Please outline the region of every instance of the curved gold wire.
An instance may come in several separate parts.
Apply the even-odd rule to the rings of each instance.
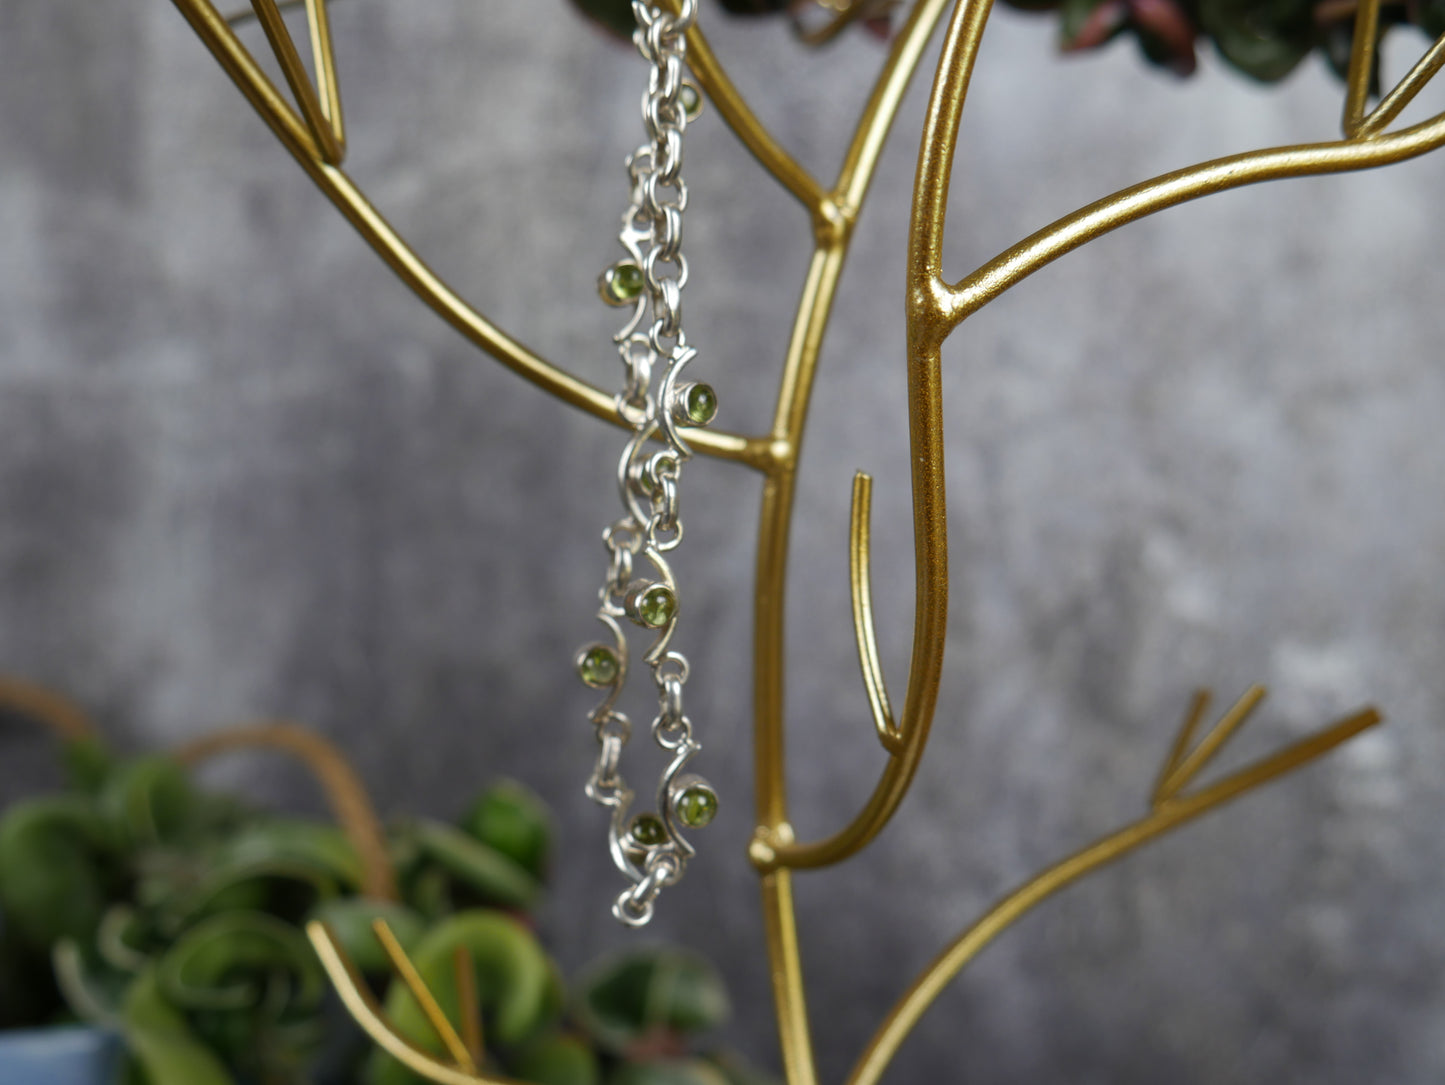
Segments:
[[[313,87],[275,0],[252,0],[253,8],[283,72],[309,133],[313,152],[328,165],[339,165],[343,158],[342,142],[330,119],[331,108],[324,109],[319,96]],[[329,53],[330,39],[324,4],[321,0],[308,0],[307,9],[314,55],[320,58],[324,44]],[[331,68],[329,79],[322,68],[322,87],[336,88],[334,66],[329,55],[325,58]]]
[[[317,74],[318,103],[323,117],[329,127],[343,156],[346,149],[346,135],[327,4],[328,0],[304,0],[313,53],[313,69]]]
[[[1193,738],[1211,702],[1211,696],[1208,690],[1200,689],[1195,692],[1183,723],[1177,733],[1174,743],[1160,769],[1150,796],[1150,806],[1156,806],[1165,799],[1164,791],[1175,769],[1188,752]]]
[[[765,170],[811,211],[817,212],[825,197],[821,184],[772,136],[770,131],[760,122],[717,59],[699,25],[695,21],[687,32],[688,64],[699,84],[724,121]],[[667,0],[675,12],[678,8],[678,0]]]
[[[1370,87],[1377,63],[1376,41],[1380,0],[1359,0],[1355,10],[1351,52],[1346,77],[1346,92],[1341,125],[1346,136],[1354,136],[1362,123]]]
[[[761,900],[783,1067],[790,1085],[815,1085],[817,1079],[789,871],[775,861],[795,843],[787,811],[784,672],[786,576],[797,468],[823,336],[855,220],[870,187],[883,146],[923,52],[950,0],[918,0],[898,33],[867,100],[846,151],[833,192],[814,215],[814,246],[783,365],[771,433],[773,458],[766,468],[759,518],[754,599],[754,759],[757,829],[749,854],[761,876]]]
[[[824,840],[807,843],[777,843],[762,869],[784,866],[795,869],[818,868],[838,863],[861,851],[882,831],[907,795],[930,734],[941,678],[947,615],[947,556],[941,408],[937,348],[920,352],[909,365],[910,441],[914,489],[915,573],[915,625],[909,678],[901,715],[888,728],[897,738],[877,785],[862,809],[846,827]],[[862,542],[862,576],[867,577],[866,542]],[[872,631],[859,631],[858,637],[872,639]]]
[[[1371,113],[1363,119],[1354,135],[1361,137],[1371,137],[1384,130],[1440,69],[1445,63],[1445,35],[1441,35],[1396,87],[1385,96]]]
[[[899,31],[865,105],[845,155],[833,192],[833,199],[845,219],[850,222],[856,219],[876,172],[877,163],[905,94],[916,72],[924,51],[950,0],[917,0]]]
[[[233,27],[243,25],[256,19],[255,8],[247,7],[226,12],[223,16],[228,25]],[[283,11],[303,6],[308,0],[277,0],[277,7]]]
[[[872,479],[866,473],[855,474],[850,522],[850,586],[855,638],[862,675],[877,733],[883,746],[891,753],[899,752],[903,739],[894,722],[878,651],[873,613],[869,556]]]
[[[1162,778],[1151,796],[1151,805],[1156,807],[1174,797],[1200,773],[1247,720],[1266,695],[1265,687],[1255,684],[1240,699],[1192,749],[1187,749],[1188,739],[1197,727],[1197,720],[1190,720],[1181,736],[1186,740],[1179,745],[1179,755]]]
[[[946,32],[923,129],[911,211],[907,276],[907,304],[910,357],[936,349],[952,328],[941,325],[938,302],[941,283],[942,246],[953,163],[962,111],[980,44],[992,6],[992,0],[959,0]]]
[[[847,1080],[849,1085],[875,1085],[910,1032],[947,985],[985,946],[1039,903],[1088,874],[1120,858],[1165,833],[1283,775],[1300,768],[1382,720],[1376,709],[1368,708],[1243,769],[1194,794],[1173,798],[1153,808],[1145,817],[1092,844],[1035,876],[994,905],[939,955],[913,983],[874,1036]]]
[[[417,256],[368,201],[345,173],[321,160],[306,128],[208,0],[174,0],[175,4],[239,89],[309,176],[395,274],[455,330],[511,370],[566,403],[622,428],[612,395],[564,372],[516,341],[467,304]],[[770,441],[720,431],[685,429],[684,434],[690,446],[708,455],[762,469],[771,459]]]
[[[890,820],[910,788],[930,732],[942,670],[948,591],[940,358],[932,311],[916,298],[919,265],[935,269],[941,261],[942,222],[954,139],[936,138],[946,129],[948,111],[961,112],[963,94],[989,7],[988,0],[957,7],[946,41],[927,115],[909,237],[908,368],[910,456],[914,505],[915,555],[915,623],[909,679],[901,716],[889,729],[900,736],[871,796],[854,820],[832,836],[817,842],[768,841],[769,848],[754,847],[753,860],[764,871],[823,867],[841,861],[865,848]],[[910,74],[943,6],[918,4],[894,49],[900,63],[881,77],[874,96],[890,120]],[[861,130],[854,143],[860,161],[878,154],[884,134],[868,137]],[[868,630],[858,630],[859,638],[873,637]],[[868,173],[860,181],[866,190]]]
[[[941,341],[962,320],[1045,265],[1085,243],[1140,218],[1199,197],[1262,181],[1357,170],[1390,164],[1426,153],[1445,144],[1445,113],[1392,135],[1275,148],[1224,157],[1168,173],[1112,194],[1057,220],[984,264],[955,285],[946,285],[941,275],[941,252],[949,183],[962,109],[977,52],[991,6],[991,0],[962,0],[949,27],[925,127],[915,192],[914,223],[917,244],[910,249],[909,302],[927,339]],[[1370,117],[1371,133],[1389,122],[1445,62],[1445,41],[1442,37]],[[1367,10],[1362,8],[1347,90],[1346,119],[1362,113],[1375,37]]]
[[[916,579],[914,633],[908,683],[901,714],[891,729],[901,736],[865,805],[849,824],[831,836],[816,842],[773,841],[768,849],[754,848],[754,861],[762,870],[820,868],[845,860],[868,845],[889,822],[909,790],[930,733],[942,671],[948,588],[941,393],[938,350],[919,334],[924,322],[910,303],[908,378],[910,458],[913,489]],[[871,178],[886,132],[932,28],[941,17],[945,4],[919,3],[910,16],[884,72],[865,111],[865,118],[883,122],[882,132],[865,123],[855,137],[840,178],[839,193],[854,215]],[[910,265],[917,242],[917,200],[910,230]]]
[[[463,1065],[451,1065],[422,1050],[394,1030],[386,1019],[382,1008],[328,926],[320,921],[310,921],[305,930],[328,977],[349,1014],[379,1047],[413,1072],[438,1085],[522,1085],[513,1079],[495,1076],[465,1065],[472,1063],[471,1056],[418,975],[414,978],[426,996],[417,998],[434,1029],[438,1027],[436,1019],[427,1007],[429,1002],[457,1045],[447,1045],[457,1055],[466,1056]],[[412,974],[417,971],[393,936],[382,943],[394,965],[400,957]],[[414,995],[418,992],[405,970],[400,973]]]
[[[437,999],[384,919],[377,918],[372,924],[374,933],[397,974],[418,1004],[424,1016],[451,1056],[457,1068],[464,1072],[475,1075],[477,1068],[470,1049],[446,1015]]]
[[[1439,37],[1399,83],[1381,99],[1374,110],[1366,115],[1365,108],[1380,59],[1378,47],[1380,0],[1359,0],[1354,13],[1354,29],[1350,60],[1346,76],[1347,89],[1342,121],[1343,133],[1350,138],[1369,138],[1382,132],[1389,124],[1445,64],[1445,33]]]
[[[1244,185],[1280,179],[1353,171],[1396,163],[1445,146],[1445,113],[1397,133],[1365,140],[1301,145],[1264,150],[1225,157],[1163,175],[1111,195],[1060,219],[988,262],[954,286],[944,286],[939,279],[930,284],[926,295],[936,306],[939,323],[946,332],[994,298],[1055,259],[1119,227],[1175,205]]]
[[[363,868],[362,893],[373,899],[395,901],[400,899],[392,857],[384,830],[360,775],[330,739],[292,722],[273,720],[232,726],[172,748],[169,755],[183,765],[193,766],[225,753],[241,750],[270,749],[291,755],[305,765],[322,789],[328,805],[356,852]]]
[[[476,964],[470,949],[465,944],[459,944],[454,951],[453,962],[454,980],[458,997],[458,1011],[462,1029],[463,1048],[469,1053],[473,1065],[483,1065],[485,1050],[480,995],[477,982]]]
[[[0,713],[12,712],[46,726],[57,737],[67,742],[75,742],[96,737],[97,730],[90,716],[72,700],[48,688],[8,675],[0,675]]]

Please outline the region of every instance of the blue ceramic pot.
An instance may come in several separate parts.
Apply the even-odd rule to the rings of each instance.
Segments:
[[[117,1079],[121,1050],[119,1038],[112,1033],[88,1027],[58,1027],[45,1029],[0,1032],[0,1085],[113,1085]]]

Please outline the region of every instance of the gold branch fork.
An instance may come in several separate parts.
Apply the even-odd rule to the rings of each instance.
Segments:
[[[1445,113],[1394,132],[1389,126],[1445,63],[1443,36],[1400,81],[1367,112],[1380,0],[1359,2],[1340,140],[1258,150],[1196,164],[1120,190],[1057,220],[983,263],[955,284],[942,277],[942,246],[951,171],[968,87],[992,0],[956,0],[944,39],[921,135],[908,240],[906,366],[916,574],[914,637],[901,710],[890,697],[879,660],[870,589],[870,477],[859,472],[854,481],[849,543],[852,612],[866,699],[886,758],[874,790],[852,821],[824,840],[798,842],[789,821],[785,767],[785,585],[797,472],[817,365],[843,264],[888,132],[925,48],[949,6],[949,0],[915,0],[872,88],[833,184],[825,189],[761,124],[696,27],[688,32],[688,64],[719,115],[761,165],[809,215],[812,253],[782,365],[772,424],[764,435],[688,430],[685,437],[699,452],[757,470],[763,479],[755,576],[753,699],[757,828],[748,852],[758,874],[783,1064],[789,1085],[817,1082],[792,894],[792,871],[842,863],[874,841],[904,800],[926,749],[942,674],[948,595],[941,348],[965,318],[1051,261],[1123,225],[1181,203],[1246,184],[1383,166],[1426,153],[1445,143]],[[315,79],[312,83],[275,0],[251,2],[292,94],[287,101],[209,0],[173,0],[208,48],[305,172],[403,282],[469,341],[547,393],[606,422],[621,426],[611,395],[554,366],[492,323],[443,282],[387,223],[342,169],[347,142],[325,0],[304,0]],[[875,1083],[930,1004],[980,950],[1043,899],[1176,827],[1313,761],[1381,720],[1369,707],[1206,786],[1194,787],[1199,776],[1245,723],[1265,694],[1256,686],[1201,734],[1209,697],[1197,694],[1159,771],[1145,816],[1046,869],[995,904],[939,955],[899,1000],[856,1062],[849,1085]],[[501,1082],[482,1072],[469,962],[456,962],[461,1022],[449,1022],[388,930],[377,932],[399,976],[421,1004],[448,1057],[429,1056],[398,1035],[331,934],[314,925],[310,937],[347,1007],[376,1043],[430,1080],[446,1085]]]
[[[453,1023],[385,920],[378,919],[373,922],[373,931],[393,968],[419,1006],[426,1021],[448,1055],[445,1059],[431,1054],[403,1036],[391,1022],[327,924],[315,920],[308,924],[307,932],[321,962],[350,1015],[381,1049],[415,1072],[441,1085],[506,1085],[511,1080],[483,1073],[479,1068],[484,1057],[480,1007],[473,958],[465,946],[458,946],[453,967],[459,1022]]]

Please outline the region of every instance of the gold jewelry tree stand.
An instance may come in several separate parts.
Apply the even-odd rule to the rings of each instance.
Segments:
[[[951,284],[942,278],[942,245],[950,177],[962,109],[993,0],[957,0],[949,21],[921,136],[908,241],[906,313],[909,420],[916,567],[915,634],[901,712],[895,711],[882,674],[873,625],[869,565],[871,479],[860,472],[854,480],[850,535],[852,612],[864,688],[885,761],[873,793],[851,822],[824,840],[798,841],[790,824],[785,772],[784,669],[785,578],[799,457],[820,350],[843,264],[889,129],[930,38],[950,6],[950,0],[916,0],[874,84],[833,185],[826,187],[802,168],[759,122],[696,27],[688,32],[688,59],[697,81],[738,139],[812,218],[813,250],[782,368],[771,430],[763,435],[688,430],[687,439],[698,452],[747,467],[763,476],[755,581],[753,687],[756,823],[748,855],[758,874],[783,1065],[789,1085],[817,1082],[792,894],[793,873],[842,863],[863,850],[884,828],[907,794],[926,748],[941,678],[948,597],[941,346],[964,319],[1048,263],[1095,238],[1160,210],[1241,185],[1388,165],[1445,145],[1445,114],[1394,132],[1388,127],[1445,62],[1443,36],[1403,78],[1367,112],[1377,41],[1380,0],[1359,0],[1340,140],[1242,153],[1177,170],[1115,193],[1048,225]],[[346,140],[325,0],[304,0],[316,81],[312,83],[275,0],[251,0],[295,101],[284,98],[209,0],[173,0],[214,56],[311,179],[405,284],[468,340],[546,392],[611,424],[620,425],[611,394],[575,378],[527,349],[461,299],[419,259],[342,169]],[[940,992],[980,950],[1038,903],[1095,870],[1212,809],[1302,767],[1381,721],[1368,707],[1204,787],[1194,782],[1265,697],[1257,686],[1209,725],[1209,695],[1197,693],[1155,779],[1144,816],[1044,870],[997,902],[938,955],[890,1010],[852,1069],[847,1085],[878,1082],[905,1038]],[[348,1009],[376,1043],[427,1079],[446,1085],[504,1082],[480,1070],[471,969],[458,968],[459,1026],[451,1023],[387,929],[377,933],[449,1054],[435,1057],[399,1036],[327,930],[314,926],[311,937]]]

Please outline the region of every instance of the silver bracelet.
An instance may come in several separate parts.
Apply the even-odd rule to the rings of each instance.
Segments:
[[[579,649],[575,662],[583,683],[606,693],[590,714],[600,752],[585,792],[612,812],[608,842],[614,862],[631,883],[613,903],[613,914],[630,927],[648,923],[661,889],[678,881],[695,851],[681,831],[706,826],[717,813],[717,794],[703,778],[683,771],[700,749],[682,702],[690,664],[680,652],[670,649],[680,607],[676,581],[665,555],[680,543],[684,528],[678,514],[678,488],[682,467],[693,455],[679,427],[708,425],[716,414],[717,398],[709,385],[681,380],[682,371],[696,355],[682,330],[681,293],[688,281],[688,264],[680,248],[687,189],[681,175],[684,129],[702,104],[698,88],[683,78],[687,30],[696,17],[696,0],[682,0],[678,15],[634,0],[636,46],[652,67],[641,110],[649,139],[626,160],[632,196],[618,237],[627,255],[601,273],[598,290],[609,305],[634,309],[614,339],[626,373],[624,389],[615,396],[619,415],[634,431],[619,460],[617,479],[624,514],[602,533],[610,561],[597,615],[610,637]],[[656,811],[631,814],[633,795],[618,770],[631,723],[616,706],[629,674],[626,622],[656,633],[644,657],[658,692],[660,709],[651,726],[655,742],[672,756],[657,788]],[[653,374],[662,373],[654,392]]]

